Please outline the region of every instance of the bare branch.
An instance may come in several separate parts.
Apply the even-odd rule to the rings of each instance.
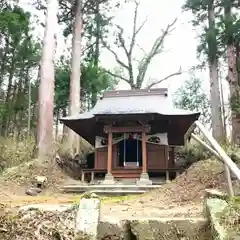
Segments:
[[[86,46],[83,50],[82,48],[82,53],[83,55],[96,44],[96,41],[95,41],[92,43],[88,46]]]
[[[117,62],[123,67],[127,70],[129,77],[128,83],[132,86],[134,86],[134,82],[133,65],[133,61],[132,57],[133,49],[136,44],[136,37],[143,27],[146,21],[146,19],[138,28],[137,25],[137,18],[138,14],[139,2],[135,1],[134,0],[135,6],[133,22],[133,32],[131,38],[129,48],[127,45],[124,36],[124,30],[121,26],[117,25],[116,26],[118,30],[117,37],[117,42],[119,45],[123,50],[127,58],[127,64],[126,64],[118,58],[117,54],[106,44],[103,45],[114,55]]]
[[[177,20],[177,17],[172,23],[168,24],[166,28],[163,30],[162,31],[162,35],[157,38],[154,43],[150,51],[141,61],[138,67],[138,74],[136,82],[137,87],[139,87],[143,84],[142,83],[144,80],[148,67],[153,58],[157,55],[162,52],[163,48],[164,41],[167,35],[174,30],[173,26],[174,26]]]
[[[124,77],[117,74],[113,73],[112,72],[108,70],[104,70],[105,72],[113,77],[118,78],[128,83],[128,85],[129,83],[132,88],[133,86],[133,84],[132,86],[128,79]]]
[[[119,31],[118,34],[117,34],[120,45],[123,49],[128,59],[129,55],[129,50],[128,52],[127,48],[123,35],[124,31],[122,27],[118,25],[115,26],[118,28]]]
[[[133,18],[133,34],[131,40],[129,51],[129,54],[131,57],[133,49],[135,44],[137,34],[139,33],[145,24],[147,19],[145,19],[141,25],[137,28],[137,18],[138,14],[139,2],[135,1],[134,20]]]
[[[119,59],[117,53],[113,51],[107,43],[102,39],[103,46],[114,55],[115,59],[119,65],[120,65],[126,69],[129,70],[129,67],[124,62]]]
[[[128,71],[129,79],[129,83],[131,86],[134,82],[133,70],[132,61],[132,55],[131,50],[132,49],[128,50],[123,36],[124,31],[122,27],[118,25],[117,26],[118,30],[119,28],[118,38],[120,45],[123,49],[127,58],[128,62]]]
[[[163,83],[161,82],[165,81],[174,76],[181,75],[182,74],[182,70],[180,66],[180,69],[178,71],[167,76],[162,79],[156,81],[148,85],[146,88],[149,89],[158,84]]]
[[[141,51],[146,55],[147,55],[147,53],[137,42],[136,44]],[[140,62],[140,61],[139,60],[139,62]]]

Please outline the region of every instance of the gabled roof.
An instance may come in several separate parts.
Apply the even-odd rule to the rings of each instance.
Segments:
[[[105,93],[102,99],[99,100],[93,109],[88,112],[74,116],[70,116],[62,119],[63,120],[90,119],[96,115],[104,115],[127,114],[149,114],[174,115],[195,115],[200,113],[175,108],[172,103],[169,99],[167,93],[167,88],[162,89],[142,90],[132,90],[110,91]]]
[[[113,115],[152,114],[156,114],[168,116],[188,116],[192,119],[197,119],[200,115],[199,113],[175,108],[170,100],[169,101],[167,90],[166,88],[161,88],[159,89],[153,89],[149,90],[145,89],[132,90],[110,91],[105,93],[101,99],[97,102],[93,109],[87,112],[74,116],[70,116],[60,119],[63,123],[76,132],[92,144],[95,138],[94,128],[96,124],[96,116],[103,115]],[[90,138],[89,134],[89,128],[92,133]]]

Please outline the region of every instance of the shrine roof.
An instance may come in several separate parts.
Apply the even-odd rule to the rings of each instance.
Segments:
[[[68,116],[59,120],[92,144],[94,143],[97,132],[97,117],[102,116],[108,118],[108,116],[122,116],[135,115],[139,116],[148,115],[152,115],[165,116],[166,118],[177,117],[179,118],[179,120],[184,118],[184,122],[186,122],[185,128],[189,127],[194,121],[198,119],[200,113],[182,109],[175,108],[172,102],[169,98],[167,88],[160,88],[156,89],[150,89],[110,91],[104,93],[102,97],[91,110],[74,116]]]

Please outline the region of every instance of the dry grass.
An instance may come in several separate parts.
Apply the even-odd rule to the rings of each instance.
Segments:
[[[70,147],[65,140],[63,143],[60,139],[55,145],[56,145],[56,150],[58,153],[60,157],[65,158],[69,158],[73,157],[71,156],[72,150],[68,147]],[[93,147],[84,139],[80,137],[79,140],[79,151],[80,155],[84,156],[91,151],[93,151]],[[74,149],[75,152],[73,153],[76,154],[77,149]]]
[[[66,240],[77,240],[75,239],[83,240],[87,240],[91,238],[83,234],[76,233],[74,229],[76,227],[74,226],[76,211],[76,206],[73,206],[72,208],[60,213],[58,212],[43,212],[39,210],[32,210],[17,212],[10,211],[3,206],[1,206],[0,217],[0,239],[13,240],[13,239],[36,240],[55,240],[59,239]]]
[[[11,138],[4,138],[0,137],[0,172],[7,168],[8,168],[21,164],[25,162],[31,161],[34,155],[35,147],[35,142],[33,138],[27,138],[21,142],[17,142],[15,139]]]
[[[205,193],[205,188],[215,188],[220,190],[225,191],[227,186],[224,174],[224,170],[223,166],[220,162],[216,160],[209,159],[207,160],[203,160],[195,163],[191,166],[183,173],[173,181],[164,185],[161,189],[153,190],[139,197],[137,201],[131,203],[134,204],[140,204],[143,206],[149,205],[158,207],[160,203],[164,203],[176,205],[185,205],[195,203],[200,203],[204,199]],[[234,188],[239,190],[240,186],[239,182],[234,182]]]
[[[210,152],[203,146],[197,142],[192,139],[190,144],[187,146],[182,147],[179,149],[180,153],[186,157],[186,165],[188,166],[198,161],[205,160],[212,158],[214,158],[214,157],[211,152]],[[240,149],[238,146],[234,146],[229,143],[225,143],[222,147],[229,156],[235,163],[240,165]],[[204,142],[206,142],[205,139]]]
[[[48,180],[48,188],[54,189],[58,190],[58,186],[62,184],[67,177],[59,168],[55,162],[51,160],[47,161],[41,161],[37,159],[31,161],[23,163],[17,166],[10,168],[6,169],[2,174],[1,178],[0,179],[1,183],[5,185],[6,186],[20,186],[24,185],[25,186],[29,184],[33,181],[33,178],[40,175],[41,176],[46,176]]]
[[[221,214],[220,219],[221,224],[225,227],[227,231],[230,236],[235,236],[240,233],[240,198],[238,197],[236,197],[229,202],[228,205]]]
[[[175,180],[165,185],[160,189],[152,191],[141,196],[132,196],[112,198],[102,198],[102,201],[107,208],[112,205],[114,209],[124,205],[130,205],[132,212],[137,211],[143,213],[151,207],[157,209],[166,207],[171,210],[171,208],[176,210],[187,207],[192,211],[191,206],[195,207],[200,204],[204,197],[206,188],[216,188],[222,190],[226,190],[226,183],[224,175],[224,169],[221,163],[215,160],[209,159],[195,163]],[[53,239],[54,234],[59,234],[64,239],[74,239],[73,236],[76,237],[71,229],[72,219],[70,223],[67,223],[67,228],[65,228],[66,223],[66,219],[70,219],[74,216],[73,211],[65,212],[61,215],[54,213],[43,213],[40,211],[31,211],[27,213],[28,218],[23,217],[22,213],[17,215],[5,213],[4,218],[0,216],[0,239],[16,239],[16,233],[24,239]],[[25,197],[13,200],[12,204],[18,205],[30,203],[42,203],[77,203],[82,195],[62,195],[57,192],[56,196],[48,196],[28,197],[29,201]],[[23,167],[22,171],[27,175],[24,176],[28,179],[41,169],[36,162],[30,167]],[[59,184],[57,173],[51,171],[57,171],[52,169],[47,168],[45,175],[48,175],[53,183]],[[21,174],[16,174],[21,170],[11,170],[3,176],[8,179],[19,179]],[[231,221],[239,221],[239,218],[236,219],[236,211],[231,208],[226,216],[235,216],[231,220],[224,218],[227,222]],[[240,187],[236,182],[235,187]],[[192,214],[197,216],[198,212]],[[202,214],[200,207],[199,214]],[[44,165],[43,171],[47,165]],[[68,235],[61,235],[62,234],[70,234]],[[120,212],[115,214],[121,214]],[[39,235],[40,231],[42,235]]]
[[[32,184],[33,181],[36,176],[46,176],[48,180],[47,188],[49,191],[56,192],[59,190],[59,186],[68,178],[61,170],[58,166],[54,158],[55,154],[54,154],[60,146],[54,144],[52,156],[45,160],[34,159],[35,143],[33,139],[27,138],[20,142],[15,141],[15,139],[7,138],[9,139],[0,138],[0,157],[2,165],[2,171],[0,177],[0,184],[2,185],[0,193],[0,196],[4,196],[5,190],[9,190],[17,195],[20,191],[20,195],[24,194],[25,190],[26,187]],[[63,148],[63,145],[60,147]]]
[[[110,204],[105,208],[107,209],[111,208],[112,215],[118,215],[125,219],[129,216],[149,216],[150,212],[153,212],[154,216],[165,217],[202,217],[204,213],[203,202],[205,195],[205,188],[214,188],[222,190],[226,190],[226,182],[224,174],[224,169],[221,163],[215,160],[209,159],[201,161],[195,163],[177,178],[173,181],[164,185],[160,188],[146,193],[135,198],[123,199],[117,203]],[[240,188],[239,184],[235,183],[235,189]]]

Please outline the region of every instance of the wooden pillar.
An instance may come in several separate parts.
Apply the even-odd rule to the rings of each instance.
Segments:
[[[81,181],[84,182],[85,180],[85,172],[82,171],[81,174]]]
[[[94,180],[95,174],[93,170],[91,173],[91,183],[94,183]]]
[[[147,157],[146,142],[146,133],[144,132],[142,132],[142,173],[147,173]]]
[[[112,170],[112,132],[109,132],[108,135],[108,151],[107,166],[107,173],[110,174],[111,174]]]
[[[167,156],[166,159],[166,180],[168,183],[169,179],[169,170],[168,172],[169,164],[169,157],[170,159],[169,152],[169,148],[167,145],[166,147],[165,154],[166,152],[165,156]]]
[[[169,155],[171,167],[175,167],[175,151],[174,147],[170,147]]]

